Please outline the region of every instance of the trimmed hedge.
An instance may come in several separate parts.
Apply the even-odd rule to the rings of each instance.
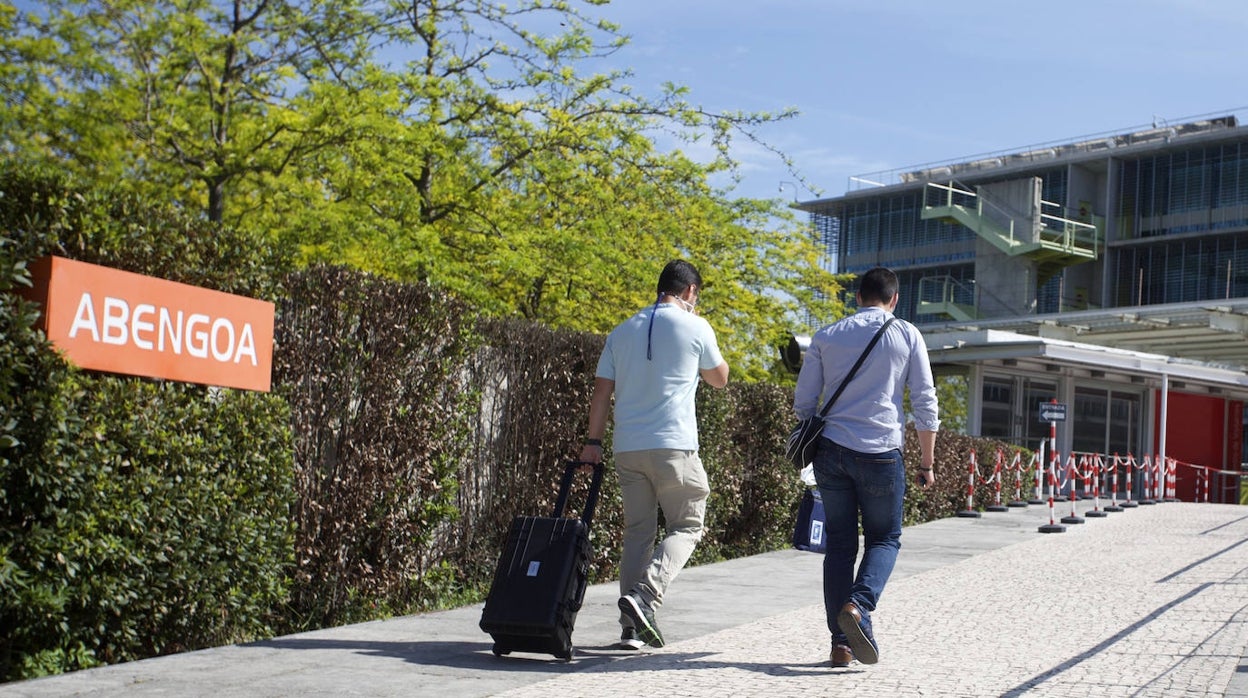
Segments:
[[[17,630],[3,640],[9,676],[23,677],[223,644],[270,633],[274,609],[284,598],[291,537],[288,521],[290,482],[288,414],[281,403],[262,395],[229,390],[214,398],[198,387],[66,373],[50,401],[59,418],[35,449],[31,442],[3,463],[3,526],[0,531],[5,564],[15,573],[5,581],[0,623]]]
[[[0,561],[0,678],[16,679],[209,646],[270,634],[279,624],[292,558],[290,515],[292,496],[290,421],[286,403],[275,396],[81,372],[63,363],[35,325],[38,309],[12,293],[0,294]],[[281,266],[261,253],[260,241],[104,192],[80,191],[53,172],[0,169],[0,292],[27,283],[25,264],[49,252],[230,291],[261,295],[276,290],[263,270]]]
[[[469,310],[458,301],[424,286],[405,285],[341,268],[316,268],[290,275],[286,281],[288,297],[279,304],[274,373],[276,392],[291,404],[297,501],[294,511],[296,565],[290,611],[293,628],[323,627],[434,606],[424,581],[439,574],[444,554],[434,549],[438,531],[455,518],[456,475],[471,432],[471,395],[466,390],[463,366],[475,343]]]

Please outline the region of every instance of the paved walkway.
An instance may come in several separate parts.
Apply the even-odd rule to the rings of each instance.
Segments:
[[[1105,696],[1248,696],[1248,506],[1172,503],[1141,507],[1067,526],[1064,533],[1042,534],[1036,529],[1050,520],[1045,506],[943,520],[905,529],[898,566],[874,619],[882,657],[877,665],[831,669],[819,587],[820,555],[787,550],[686,570],[674,584],[658,619],[669,644],[664,649],[628,653],[611,648],[617,636],[614,583],[591,586],[575,630],[577,658],[565,663],[543,655],[492,656],[490,638],[477,628],[481,606],[400,618],[149,660],[0,686],[0,696],[502,696],[515,697],[653,695],[672,696]]]

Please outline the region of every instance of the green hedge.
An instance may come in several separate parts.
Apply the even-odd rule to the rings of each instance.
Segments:
[[[430,578],[447,575],[436,537],[456,517],[457,473],[471,433],[471,395],[466,389],[463,367],[475,344],[471,314],[462,303],[424,286],[405,285],[341,268],[314,268],[290,275],[285,281],[288,295],[278,306],[274,376],[275,392],[291,404],[297,501],[294,516],[297,561],[290,611],[291,629],[323,627],[434,606],[443,589],[429,589]]]
[[[18,630],[3,640],[9,675],[20,677],[218,645],[269,633],[276,606],[284,599],[286,571],[291,562],[289,430],[286,408],[268,397],[231,390],[214,398],[195,387],[74,374],[57,383],[51,403],[59,418],[37,448],[25,448],[3,464],[4,516],[0,546],[14,574],[5,580],[0,623]]]
[[[14,294],[0,292],[0,561],[0,677],[11,680],[264,636],[285,623],[280,615],[293,560],[289,511],[293,499],[289,410],[283,400],[274,396],[80,372],[62,362],[35,326],[37,309]],[[103,192],[77,190],[53,172],[0,170],[0,291],[26,284],[25,264],[49,252],[225,290],[263,294],[276,288],[262,271],[277,265],[260,253],[259,241]]]

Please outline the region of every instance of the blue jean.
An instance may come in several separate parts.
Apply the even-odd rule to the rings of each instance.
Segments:
[[[821,437],[812,468],[824,503],[826,548],[823,568],[824,598],[828,627],[835,641],[844,637],[836,622],[837,613],[846,602],[852,600],[866,616],[874,610],[894,567],[900,545],[903,503],[906,484],[902,454],[896,449],[882,453],[871,454],[854,451]],[[855,575],[854,566],[858,551],[860,513],[864,546],[863,557]]]

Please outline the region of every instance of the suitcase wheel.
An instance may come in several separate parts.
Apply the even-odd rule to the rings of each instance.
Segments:
[[[492,647],[492,651],[495,656],[502,656],[510,654],[511,650],[504,648],[499,644],[495,643]]]

